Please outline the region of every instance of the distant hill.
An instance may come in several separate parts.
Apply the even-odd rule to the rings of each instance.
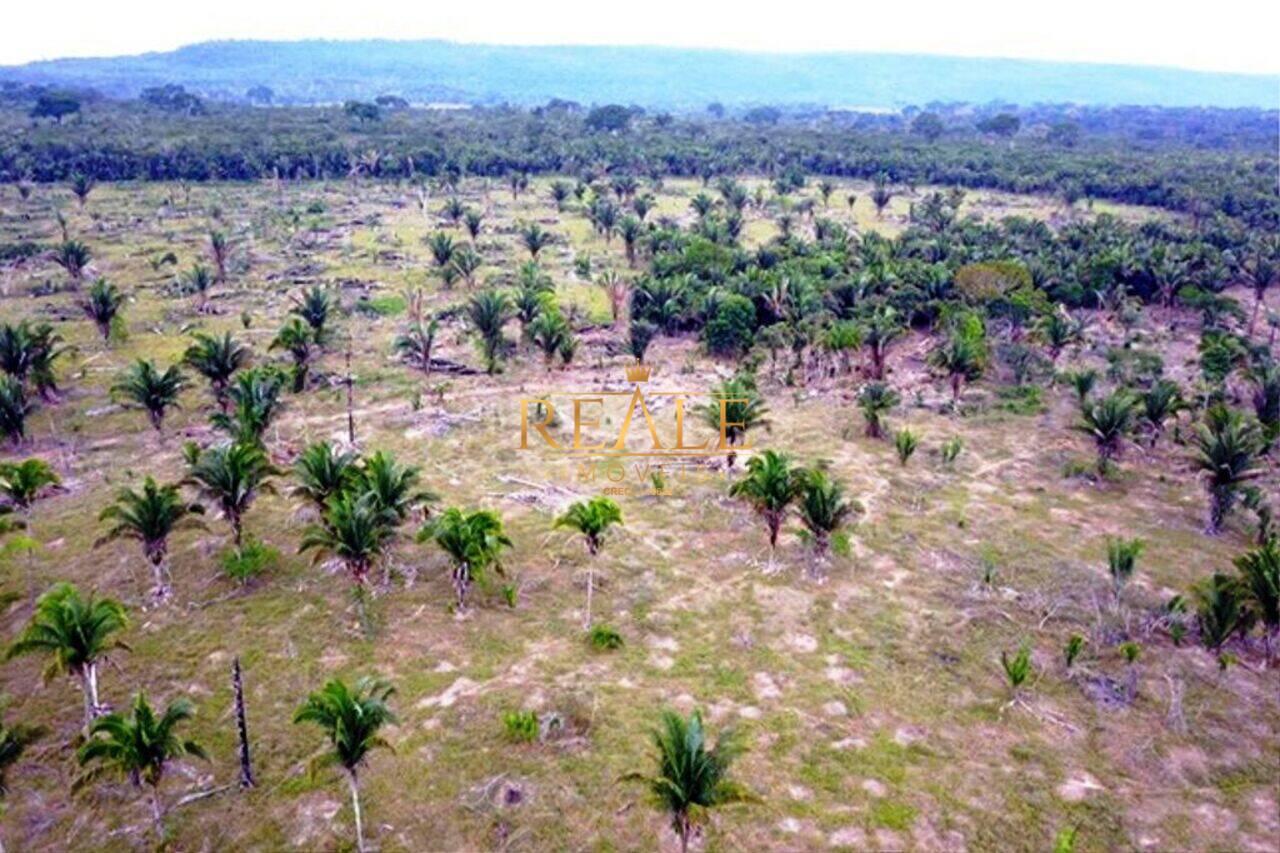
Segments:
[[[668,109],[698,109],[715,100],[731,107],[768,103],[841,107],[895,107],[933,102],[1065,103],[1276,108],[1280,103],[1280,76],[1195,72],[1169,68],[917,55],[841,53],[780,54],[648,47],[521,47],[461,44],[443,41],[206,41],[170,52],[116,58],[62,59],[0,68],[0,79],[47,85],[91,87],[111,96],[128,97],[149,86],[175,82],[211,98],[242,99],[249,87],[267,86],[278,103],[322,103],[394,93],[416,103],[439,102],[538,104],[555,97],[590,103],[616,102]]]

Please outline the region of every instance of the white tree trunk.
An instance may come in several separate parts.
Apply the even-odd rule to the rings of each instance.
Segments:
[[[592,621],[592,611],[594,580],[594,567],[592,563],[588,568],[587,579],[586,613],[584,626],[588,631],[591,627]]]
[[[353,810],[354,814],[357,838],[357,847],[358,853],[364,853],[365,848],[362,819],[357,778],[354,773],[350,773],[348,779],[351,793]]]

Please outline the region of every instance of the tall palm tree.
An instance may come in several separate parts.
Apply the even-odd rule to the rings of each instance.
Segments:
[[[330,499],[350,489],[360,476],[356,465],[358,458],[355,453],[340,450],[328,441],[322,441],[310,445],[300,454],[294,465],[294,475],[298,483],[291,491],[293,495],[304,498],[323,514]]]
[[[744,751],[734,731],[724,731],[714,744],[709,747],[700,712],[695,710],[687,720],[672,711],[664,710],[661,715],[659,727],[652,732],[657,764],[655,775],[650,776],[640,773],[628,773],[623,779],[642,783],[648,788],[655,804],[667,814],[684,852],[701,822],[707,819],[711,809],[720,806],[751,801],[755,798],[742,786],[729,778],[730,766]]]
[[[179,395],[188,384],[178,365],[172,365],[161,372],[151,360],[138,359],[111,388],[112,393],[123,397],[132,404],[142,408],[146,411],[150,422],[157,433],[161,433],[165,415],[170,409],[179,407]]]
[[[280,329],[269,345],[268,350],[283,349],[289,353],[293,360],[293,375],[292,389],[294,393],[299,393],[305,388],[308,371],[317,349],[315,331],[300,318],[295,316],[290,318]]]
[[[1262,624],[1268,664],[1274,660],[1274,639],[1280,631],[1280,545],[1275,538],[1270,538],[1260,546],[1236,558],[1234,563],[1239,572],[1242,585],[1249,607],[1257,621]]]
[[[251,349],[235,340],[230,332],[225,332],[221,338],[201,332],[194,335],[195,341],[185,350],[183,362],[208,381],[215,400],[221,409],[226,407],[226,390],[234,374],[249,364],[252,359]]]
[[[144,556],[152,567],[157,597],[163,598],[169,592],[171,577],[168,567],[168,539],[173,533],[183,529],[204,528],[204,524],[194,516],[203,514],[203,506],[183,501],[177,485],[159,486],[152,477],[147,476],[140,492],[126,487],[119,491],[115,502],[102,511],[98,520],[112,522],[112,527],[95,543],[95,547],[119,539],[130,539],[141,543]]]
[[[1244,418],[1241,413],[1219,405],[1208,410],[1204,423],[1198,425],[1193,441],[1195,452],[1193,463],[1201,470],[1210,499],[1209,516],[1207,531],[1211,536],[1218,533],[1246,483],[1261,475],[1263,469],[1260,459],[1262,441],[1256,424]]]
[[[1138,401],[1126,389],[1120,389],[1099,400],[1087,401],[1082,404],[1081,418],[1076,428],[1090,437],[1095,443],[1099,471],[1105,473],[1113,460],[1119,458],[1124,442],[1132,431],[1138,411]]]
[[[259,494],[275,492],[270,478],[280,472],[271,464],[263,450],[256,445],[235,443],[202,451],[191,442],[183,449],[190,469],[184,483],[194,486],[210,503],[216,507],[232,528],[235,547],[239,552],[243,541],[243,517]]]
[[[487,371],[491,376],[495,373],[509,344],[503,332],[504,327],[512,315],[512,308],[508,297],[500,291],[490,289],[473,296],[468,305],[467,314],[473,328],[480,336],[480,348],[486,364]]]
[[[804,469],[798,476],[800,487],[797,505],[800,520],[809,533],[816,561],[821,563],[829,549],[831,536],[839,530],[856,508],[845,496],[843,486],[821,468]]]
[[[621,525],[623,521],[620,509],[616,502],[606,497],[597,497],[585,502],[575,502],[554,523],[555,527],[570,527],[582,534],[590,557],[594,558],[602,547],[605,535],[614,524]],[[587,592],[584,628],[590,629],[592,618],[592,604],[594,584],[594,560],[588,560]]]
[[[378,732],[384,727],[397,721],[387,702],[395,690],[387,681],[364,676],[351,689],[340,679],[330,679],[321,689],[310,694],[305,703],[294,713],[294,724],[312,723],[320,727],[329,741],[330,748],[319,754],[309,764],[309,774],[313,777],[320,768],[337,765],[345,773],[351,793],[359,853],[364,853],[365,845],[359,787],[359,775],[373,749],[380,748],[392,749],[390,745]]]
[[[6,659],[28,654],[49,655],[51,659],[44,671],[45,681],[59,675],[70,675],[80,682],[84,698],[86,727],[100,710],[98,687],[98,666],[114,649],[128,649],[127,645],[113,636],[127,627],[129,622],[124,606],[119,602],[109,598],[97,599],[91,594],[85,599],[76,587],[68,583],[57,583],[38,599],[28,626],[6,652]]]
[[[885,382],[873,381],[863,386],[858,395],[858,404],[866,423],[865,432],[868,437],[877,439],[885,437],[883,419],[886,413],[899,404],[901,400],[900,394]]]
[[[748,501],[765,522],[768,533],[771,565],[775,554],[780,530],[789,508],[795,500],[801,485],[796,470],[792,468],[790,458],[773,450],[766,450],[748,459],[746,466],[746,475],[731,486],[729,495]]]
[[[727,379],[711,393],[711,402],[698,406],[695,411],[707,425],[720,433],[718,449],[729,449],[727,456],[727,466],[732,469],[737,455],[732,449],[744,441],[748,431],[761,427],[768,429],[770,422],[767,416],[769,412],[752,379],[745,377]]]
[[[453,564],[452,577],[459,609],[465,608],[467,594],[474,581],[484,581],[490,568],[502,573],[500,558],[503,548],[512,547],[512,542],[505,534],[501,518],[496,511],[478,510],[468,512],[456,507],[451,507],[421,527],[418,533],[418,542],[432,541],[448,555]]]
[[[125,300],[124,294],[113,284],[100,277],[91,286],[81,304],[82,311],[95,325],[104,342],[109,340],[114,322]]]
[[[147,700],[145,694],[140,692],[135,696],[129,716],[112,712],[93,721],[87,741],[78,749],[77,758],[80,765],[87,768],[75,781],[73,789],[78,790],[104,776],[113,775],[128,780],[136,789],[146,785],[150,790],[149,797],[156,833],[161,840],[164,836],[164,810],[159,791],[167,767],[174,761],[187,756],[208,760],[207,754],[200,744],[177,734],[179,727],[194,716],[194,706],[185,698],[176,699],[158,716]]]

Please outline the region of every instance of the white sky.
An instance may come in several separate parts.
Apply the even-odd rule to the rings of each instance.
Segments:
[[[1172,66],[1210,70],[1280,73],[1280,4],[1270,0],[1217,0],[1193,5],[1185,0],[919,0],[740,0],[415,0],[216,0],[210,4],[178,0],[64,0],[51,6],[29,0],[11,0],[0,29],[0,65],[46,58],[115,55],[167,49],[198,41],[234,38],[445,38],[459,41],[513,44],[642,44],[719,47],[775,51],[839,50],[1014,57]]]

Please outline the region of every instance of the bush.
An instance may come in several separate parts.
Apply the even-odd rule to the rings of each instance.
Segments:
[[[619,650],[625,644],[622,635],[614,629],[606,625],[597,624],[592,626],[588,633],[588,642],[591,647],[599,651]]]
[[[522,743],[531,743],[537,741],[539,734],[539,722],[536,712],[527,710],[508,712],[503,715],[503,723],[507,738],[513,742]]]
[[[721,300],[705,328],[706,341],[709,352],[714,355],[735,357],[740,355],[748,349],[753,341],[756,327],[756,311],[752,301],[738,294],[730,294]]]
[[[233,549],[226,552],[220,557],[220,565],[225,575],[241,584],[246,584],[275,566],[280,558],[280,551],[258,540],[251,540],[243,545],[239,552]]]

